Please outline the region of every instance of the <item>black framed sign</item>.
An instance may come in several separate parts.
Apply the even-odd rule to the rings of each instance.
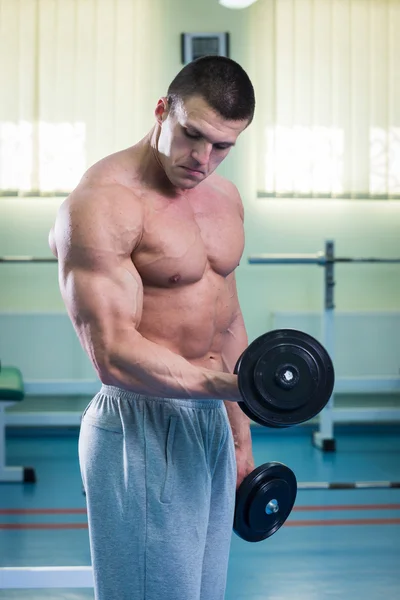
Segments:
[[[229,57],[229,33],[225,32],[221,33],[181,33],[181,59],[183,64],[186,64],[202,56],[209,55],[217,55]]]

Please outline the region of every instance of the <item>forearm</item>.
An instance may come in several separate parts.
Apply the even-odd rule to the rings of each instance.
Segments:
[[[237,361],[240,356],[248,346],[248,340],[243,317],[240,310],[235,319],[228,330],[224,346],[223,357],[224,370],[228,372],[233,373]],[[250,420],[237,404],[233,404],[230,402],[225,402],[228,415],[236,448],[251,448],[251,443]]]
[[[208,369],[196,367],[179,355],[162,346],[144,338],[135,331],[129,339],[121,340],[109,354],[99,373],[101,380],[105,383],[134,391],[141,394],[159,397],[169,397],[187,399],[218,399],[236,402],[241,398],[238,388],[236,375],[223,372],[216,372]]]
[[[245,449],[248,448],[250,449],[252,444],[250,426],[250,420],[241,409],[237,403],[225,401],[225,405],[227,412],[233,436],[235,448]]]

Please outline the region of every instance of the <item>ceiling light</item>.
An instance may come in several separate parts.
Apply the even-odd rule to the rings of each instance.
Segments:
[[[257,0],[219,0],[219,3],[223,6],[227,8],[236,9],[240,9],[247,8]]]

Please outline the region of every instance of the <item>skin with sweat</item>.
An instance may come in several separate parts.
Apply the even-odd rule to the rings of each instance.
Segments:
[[[149,395],[180,398],[214,398],[224,400],[235,441],[238,474],[237,485],[254,468],[249,421],[235,402],[240,399],[236,377],[232,372],[237,359],[248,344],[236,289],[235,272],[244,249],[243,206],[238,192],[233,184],[214,172],[227,155],[248,122],[223,120],[201,97],[195,96],[178,103],[174,110],[170,109],[166,98],[160,98],[155,111],[156,125],[137,145],[102,159],[88,170],[77,187],[61,206],[49,239],[51,249],[58,258],[60,289],[73,325],[102,382]]]

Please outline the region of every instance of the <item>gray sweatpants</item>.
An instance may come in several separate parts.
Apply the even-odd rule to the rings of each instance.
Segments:
[[[151,398],[128,392],[112,386],[103,386],[83,414],[79,443],[80,466],[86,494],[91,554],[93,568],[96,600],[224,600],[235,500],[236,470],[234,445],[226,410],[222,400],[186,400]]]

